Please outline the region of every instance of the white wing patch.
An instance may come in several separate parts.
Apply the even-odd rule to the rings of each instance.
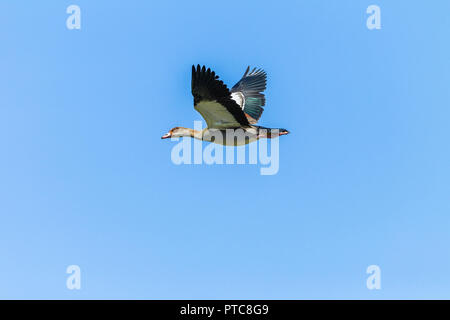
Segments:
[[[232,128],[240,127],[241,125],[225,107],[221,104],[215,101],[202,101],[193,107],[202,115],[205,120],[207,124],[208,128],[215,128],[219,129]]]
[[[231,93],[231,99],[232,99],[242,108],[240,109],[244,109],[245,101],[245,96],[240,92],[235,92]]]

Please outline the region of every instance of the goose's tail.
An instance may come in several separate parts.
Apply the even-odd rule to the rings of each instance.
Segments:
[[[269,138],[267,139],[274,138],[280,136],[289,134],[291,132],[286,129],[282,128],[274,128],[258,127],[258,136],[261,138]]]

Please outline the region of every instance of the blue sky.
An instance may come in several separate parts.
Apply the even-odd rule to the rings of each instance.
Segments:
[[[446,1],[293,1],[265,3],[258,1],[189,1],[73,1],[3,1],[0,5],[0,298],[117,299],[338,299],[450,298],[450,186],[449,109],[450,47],[448,40],[450,3]],[[274,176],[259,175],[259,165],[174,165],[169,156],[175,143],[159,137],[176,125],[190,127],[201,117],[193,108],[190,87],[191,65],[199,63],[213,68],[229,86],[236,82],[249,64],[268,71],[267,104],[260,125],[290,129],[291,134],[280,139],[280,171]],[[366,29],[366,8],[373,3],[381,6],[381,30]],[[81,7],[81,30],[66,29],[66,8],[73,3]],[[373,263],[381,267],[381,290],[366,289],[366,268]],[[66,289],[66,267],[75,264],[81,267],[81,290]]]

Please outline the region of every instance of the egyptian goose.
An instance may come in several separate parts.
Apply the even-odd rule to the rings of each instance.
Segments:
[[[263,92],[266,88],[266,73],[261,69],[254,68],[251,72],[248,66],[242,78],[234,85],[230,91],[214,72],[198,65],[192,67],[192,74],[191,89],[194,99],[194,107],[206,121],[208,127],[200,131],[182,127],[175,127],[160,138],[164,139],[185,136],[229,146],[244,145],[262,138],[272,138],[288,134],[288,129],[271,129],[255,125],[262,115],[265,98]],[[232,136],[227,135],[231,131]]]

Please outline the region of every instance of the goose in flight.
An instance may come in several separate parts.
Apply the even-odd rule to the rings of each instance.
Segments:
[[[261,69],[253,69],[247,68],[242,78],[229,90],[214,72],[204,66],[192,66],[191,92],[194,98],[194,108],[199,112],[206,122],[207,128],[200,131],[182,127],[175,127],[160,138],[164,139],[185,136],[229,146],[244,145],[262,138],[273,138],[290,133],[285,129],[273,129],[255,125],[262,115],[265,98],[263,92],[266,88],[266,73]]]

